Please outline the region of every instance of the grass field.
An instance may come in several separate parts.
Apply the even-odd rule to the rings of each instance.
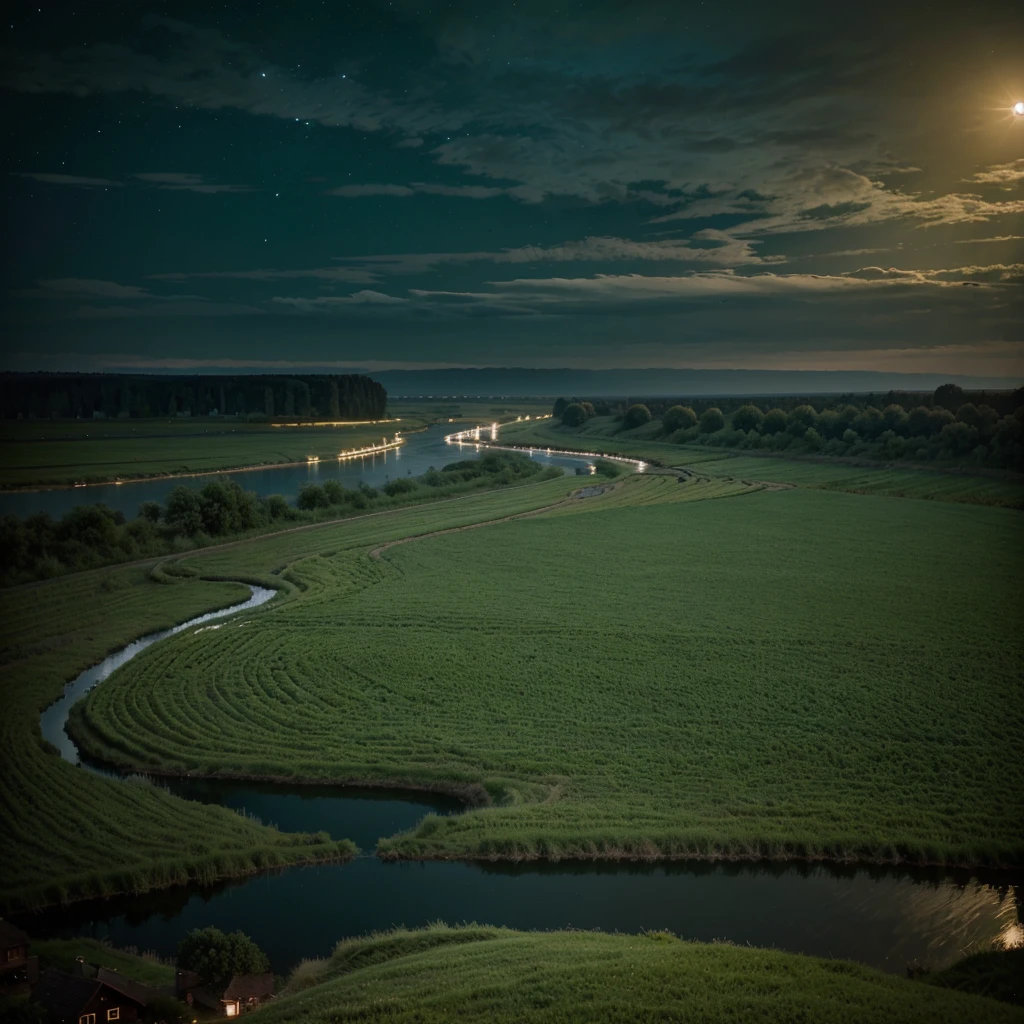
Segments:
[[[1008,510],[801,489],[768,491],[722,480],[679,482],[667,476],[630,477],[608,493],[528,518],[379,549],[390,541],[538,506],[564,492],[564,481],[263,541],[189,562],[207,573],[257,579],[277,574],[295,587],[292,598],[259,614],[259,629],[244,624],[176,638],[141,655],[90,696],[72,723],[89,750],[117,762],[162,771],[284,776],[313,780],[388,779],[474,792],[489,804],[453,818],[430,816],[412,833],[380,843],[385,857],[800,856],[947,863],[1024,864],[1024,763],[1012,756],[1024,726],[1019,514]]]
[[[0,790],[0,861],[0,907],[9,909],[196,880],[243,874],[272,865],[347,856],[352,847],[323,837],[284,835],[217,807],[184,802],[151,785],[115,783],[77,769],[44,749],[39,732],[38,713],[60,694],[63,683],[129,640],[209,610],[237,602],[247,592],[239,585],[196,581],[172,586],[154,583],[144,568],[124,568],[77,575],[50,585],[23,587],[0,594],[4,646],[0,654],[0,742],[4,778]]]
[[[1020,1009],[981,996],[944,990],[849,963],[763,950],[683,942],[667,934],[613,935],[591,932],[528,933],[473,925],[455,929],[439,925],[418,932],[400,931],[340,943],[331,958],[299,966],[283,995],[259,1013],[266,1024],[339,1021],[502,1021],[583,1022],[699,1021],[708,1024],[790,1024],[797,1021],[836,1024],[934,1022],[1010,1022],[1024,1019]]]
[[[77,421],[73,420],[0,421],[0,488],[54,485],[202,472],[304,461],[308,456],[334,457],[339,451],[379,442],[383,434],[420,429],[430,423],[451,419],[473,422],[513,419],[547,410],[547,404],[488,402],[431,402],[398,402],[388,411],[394,422],[333,427],[292,427],[242,422],[227,418]]]
[[[683,446],[662,441],[658,421],[627,431],[618,430],[620,424],[611,417],[596,417],[581,428],[567,428],[556,422],[513,423],[500,430],[502,443],[582,450],[636,457],[667,467],[692,467],[702,474],[781,483],[861,494],[877,494],[1024,509],[1024,484],[1018,479],[913,467],[855,466],[841,460],[821,457],[816,461],[765,455],[733,454],[721,449],[690,445]]]
[[[685,448],[687,455],[693,451],[694,459],[686,458],[685,464],[695,466],[700,472],[708,475],[791,483],[796,486],[863,494],[880,494],[902,497],[1024,508],[1024,486],[1017,481],[962,473],[942,473],[925,469],[878,467],[865,468],[839,463],[816,462],[757,456],[718,456],[705,450]]]
[[[4,910],[246,873],[276,864],[349,855],[351,847],[318,837],[279,834],[219,807],[183,802],[157,787],[109,781],[77,769],[43,748],[38,723],[39,712],[60,695],[64,683],[132,639],[237,601],[247,593],[241,586],[162,575],[165,583],[154,582],[148,566],[122,566],[0,591],[0,620],[3,624],[0,656],[0,754],[4,776],[0,791],[0,863],[0,909]],[[202,562],[204,571],[217,575],[216,557],[224,557],[243,578],[258,575],[241,567],[248,564],[262,568],[264,581],[282,589],[282,603],[302,595],[285,566],[294,551],[330,550],[356,531],[359,537],[391,539],[545,505],[564,496],[567,487],[559,480],[329,525],[310,531],[245,543]]]

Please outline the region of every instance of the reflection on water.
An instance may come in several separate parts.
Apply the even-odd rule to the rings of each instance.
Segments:
[[[350,864],[292,868],[234,883],[191,889],[182,887],[23,917],[18,922],[34,935],[87,935],[171,955],[187,930],[213,924],[225,930],[243,929],[269,953],[276,971],[284,971],[303,958],[327,955],[339,939],[399,925],[417,927],[436,920],[484,922],[525,929],[583,928],[636,933],[645,929],[668,929],[686,939],[721,940],[859,961],[900,973],[913,961],[939,968],[1022,927],[1018,885],[993,886],[978,880],[921,880],[911,872],[834,871],[826,867],[720,864],[483,865],[442,862],[383,863],[367,856]],[[405,828],[424,810],[407,802]]]
[[[437,425],[420,432],[404,435],[401,447],[362,457],[337,460],[324,458],[321,462],[219,474],[260,495],[279,494],[294,502],[301,487],[310,482],[323,483],[333,478],[351,489],[361,482],[377,487],[399,476],[418,476],[432,467],[439,469],[448,463],[472,456],[444,443],[445,432],[451,429],[448,425]],[[164,502],[169,491],[179,485],[200,487],[219,475],[202,475],[94,486],[25,492],[0,492],[0,515],[26,516],[44,511],[57,519],[74,506],[85,503],[104,503],[130,518],[136,516],[139,505],[145,501]],[[538,451],[532,456],[539,462],[568,468],[578,466],[583,460],[566,456],[550,456]]]

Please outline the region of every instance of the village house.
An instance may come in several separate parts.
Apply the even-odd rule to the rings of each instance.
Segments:
[[[275,981],[273,973],[253,974],[234,974],[223,991],[213,991],[202,985],[198,974],[191,971],[178,970],[176,977],[176,990],[179,998],[183,999],[190,1005],[197,1004],[220,1013],[227,1017],[235,1017],[243,1013],[257,1008],[273,996]]]
[[[32,994],[32,999],[41,1004],[54,1024],[104,1024],[137,1020],[140,1012],[145,1006],[149,989],[104,968],[97,968],[94,977],[77,976],[48,967],[42,974]]]
[[[38,979],[38,957],[28,955],[29,937],[25,932],[4,920],[0,919],[0,984],[4,987],[19,985],[33,985]]]

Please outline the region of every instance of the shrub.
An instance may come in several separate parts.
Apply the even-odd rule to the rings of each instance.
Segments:
[[[639,403],[631,406],[627,410],[623,419],[623,425],[624,429],[632,429],[643,425],[649,422],[651,418],[651,414],[647,406]]]
[[[328,507],[330,503],[324,488],[315,484],[306,484],[300,489],[297,500],[297,507],[305,511],[309,511]]]
[[[809,451],[817,451],[821,449],[823,441],[822,437],[815,428],[811,427],[804,433],[803,440]]]
[[[707,434],[714,433],[724,428],[725,424],[724,416],[718,407],[711,407],[704,412],[700,418],[700,431]]]
[[[323,489],[325,494],[330,505],[334,506],[344,504],[346,499],[346,492],[344,487],[336,480],[331,480],[324,482]]]
[[[416,482],[409,478],[398,478],[386,484],[382,489],[387,496],[392,497],[412,492],[416,490],[417,486]]]
[[[140,504],[138,510],[138,516],[143,519],[155,524],[160,520],[163,510],[160,504],[155,501],[145,501]]]
[[[680,405],[676,405],[669,408],[662,417],[662,425],[666,434],[690,428],[697,425],[697,416],[692,408]]]

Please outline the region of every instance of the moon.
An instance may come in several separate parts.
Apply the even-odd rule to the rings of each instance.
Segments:
[[[1012,108],[1014,114],[1018,116],[1024,116],[1024,101],[1017,101]]]

